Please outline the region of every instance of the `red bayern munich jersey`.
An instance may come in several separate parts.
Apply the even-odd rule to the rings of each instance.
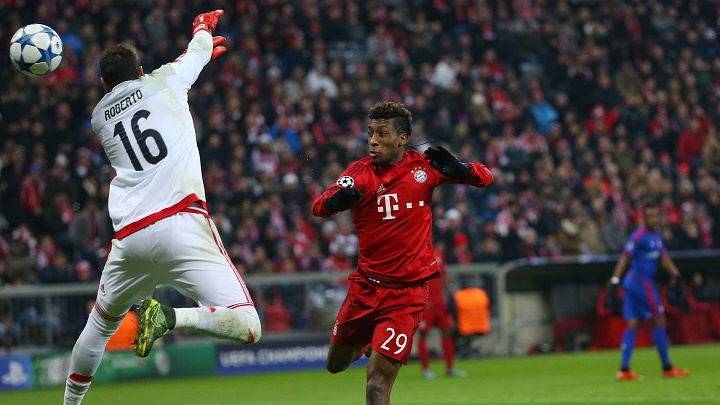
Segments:
[[[314,201],[312,208],[314,215],[324,217],[333,215],[324,206],[324,202],[342,187],[355,187],[362,191],[363,199],[352,207],[351,211],[360,247],[358,263],[358,272],[370,281],[380,285],[396,287],[415,284],[437,276],[439,268],[431,241],[432,227],[432,214],[430,205],[434,188],[441,184],[464,184],[480,187],[490,185],[494,180],[491,172],[480,162],[467,163],[473,172],[467,178],[449,178],[436,171],[420,153],[411,150],[405,152],[401,161],[387,167],[373,165],[369,156],[352,163],[334,184]]]

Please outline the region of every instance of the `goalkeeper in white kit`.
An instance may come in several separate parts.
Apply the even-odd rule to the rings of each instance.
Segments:
[[[107,93],[93,111],[91,123],[117,174],[111,183],[108,206],[116,235],[101,277],[95,306],[73,349],[65,391],[64,405],[80,404],[100,363],[106,344],[131,306],[140,302],[138,336],[135,342],[135,354],[141,357],[148,355],[155,340],[175,328],[186,328],[211,336],[246,344],[257,342],[261,336],[261,324],[248,290],[228,256],[207,211],[199,154],[194,127],[187,99],[187,92],[207,63],[225,51],[222,37],[212,37],[212,33],[223,10],[198,15],[194,20],[192,30],[193,37],[183,55],[173,62],[166,64],[146,75],[140,65],[137,52],[131,45],[119,44],[106,50],[100,58],[101,82]],[[170,285],[200,304],[197,308],[170,308],[150,298],[157,285]]]

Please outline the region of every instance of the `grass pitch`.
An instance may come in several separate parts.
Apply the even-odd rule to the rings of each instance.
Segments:
[[[694,404],[720,404],[720,345],[671,347],[671,357],[678,366],[690,368],[692,374],[687,379],[662,379],[658,356],[653,349],[637,350],[633,358],[633,369],[647,378],[641,382],[617,382],[614,377],[621,357],[618,351],[544,355],[509,358],[494,358],[459,361],[457,367],[469,372],[468,378],[460,379],[444,377],[442,361],[434,361],[432,366],[438,377],[429,381],[421,379],[419,363],[415,362],[402,369],[393,390],[392,404],[460,404],[503,405],[526,404]],[[364,404],[365,368],[354,367],[336,376],[323,371],[311,371],[224,377],[215,377],[142,381],[91,386],[83,405],[238,405],[271,405],[294,404],[321,405]],[[38,404],[58,404],[62,402],[63,389],[58,388],[11,392],[0,392],[0,405]]]

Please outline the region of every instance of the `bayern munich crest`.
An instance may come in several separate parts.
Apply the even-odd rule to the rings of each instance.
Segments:
[[[412,170],[413,176],[414,174],[414,179],[419,183],[424,183],[427,179],[427,174],[426,172],[423,168],[419,167]]]
[[[348,176],[342,176],[337,180],[336,184],[340,186],[341,187],[346,188],[353,187],[354,185],[354,180],[352,177]]]

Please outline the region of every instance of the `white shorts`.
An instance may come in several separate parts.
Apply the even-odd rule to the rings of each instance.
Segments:
[[[133,304],[139,304],[141,300],[152,296],[156,286],[163,285],[171,286],[203,307],[227,307],[233,309],[254,304],[242,279],[225,251],[215,226],[205,210],[189,206],[184,211],[163,219],[133,233],[120,240],[115,238],[100,280],[96,308],[105,319],[118,321]]]

